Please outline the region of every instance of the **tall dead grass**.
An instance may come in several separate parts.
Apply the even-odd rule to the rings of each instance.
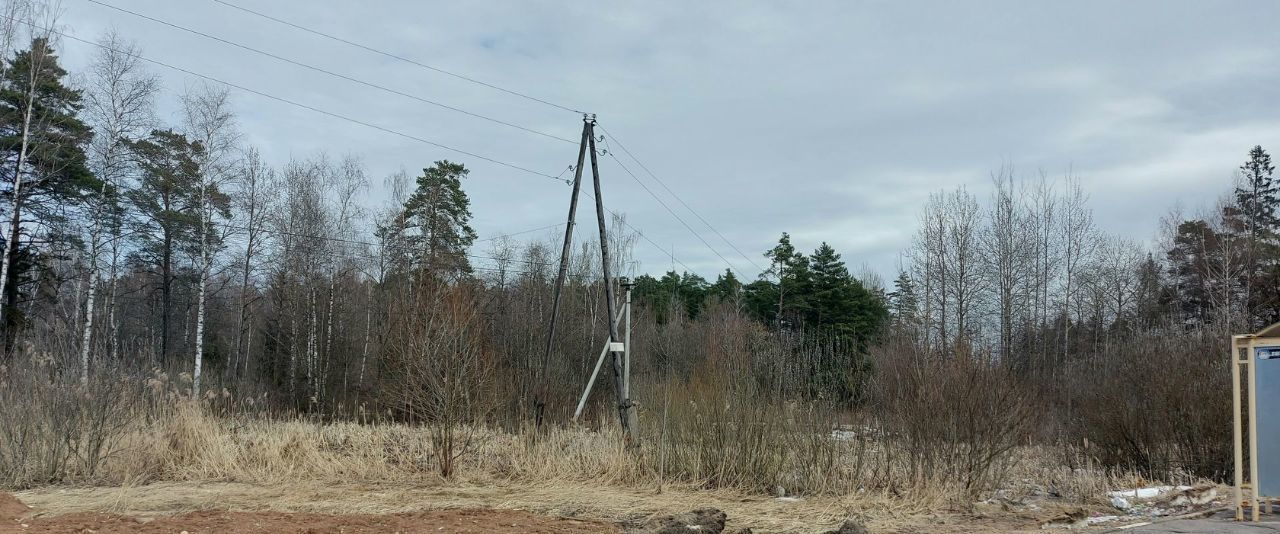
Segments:
[[[389,418],[371,422],[350,422],[274,416],[254,399],[237,399],[227,391],[192,400],[182,378],[126,376],[82,387],[38,365],[0,375],[0,468],[0,487],[25,487],[56,483],[130,485],[169,480],[287,484],[299,481],[441,483],[578,483],[632,488],[717,489],[752,494],[820,495],[907,498],[923,505],[969,503],[981,495],[1016,486],[1018,480],[1052,478],[1051,485],[1095,492],[1106,475],[1064,468],[1060,457],[1027,447],[1014,447],[1006,436],[987,443],[989,425],[1001,422],[995,415],[956,408],[913,426],[869,412],[858,415],[832,405],[768,401],[750,381],[695,372],[704,379],[650,384],[643,398],[656,399],[643,408],[639,450],[628,449],[609,421],[597,425],[509,431],[479,421],[463,429],[474,445],[457,462],[449,482],[440,477],[435,423],[409,424]],[[954,375],[936,371],[899,384],[899,395],[922,401],[915,406],[925,411],[974,393],[961,386],[937,398],[924,393]],[[951,447],[937,455],[916,447]],[[974,404],[999,413],[1002,404]],[[965,414],[992,420],[966,423]],[[986,396],[1000,392],[988,386]],[[977,463],[971,451],[983,453]]]
[[[549,429],[536,437],[482,427],[473,429],[477,445],[474,453],[461,457],[452,481],[441,479],[432,448],[432,428],[395,423],[366,424],[216,415],[206,405],[181,399],[159,419],[135,418],[113,441],[109,451],[92,471],[64,462],[60,472],[44,461],[34,461],[3,482],[6,487],[23,487],[53,483],[135,485],[161,481],[224,481],[282,485],[299,481],[366,482],[420,484],[465,483],[576,483],[633,488],[724,489],[752,494],[771,493],[780,485],[787,495],[822,495],[908,498],[925,506],[972,502],[972,494],[961,483],[938,478],[911,484],[910,467],[885,439],[868,428],[829,429],[820,415],[802,408],[759,411],[760,417],[742,417],[731,408],[687,405],[687,414],[669,416],[665,443],[649,427],[645,444],[639,451],[628,450],[614,430],[593,431],[580,427]],[[1024,447],[1011,457],[1011,480],[1035,480],[1037,485],[1088,493],[1096,499],[1112,479],[1098,473],[1063,468],[1054,455]]]

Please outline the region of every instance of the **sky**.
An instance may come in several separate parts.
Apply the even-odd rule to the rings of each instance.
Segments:
[[[801,1],[489,2],[225,0],[290,22],[597,116],[599,124],[666,185],[659,184],[611,142],[612,153],[639,178],[639,184],[610,155],[601,159],[603,199],[644,235],[633,251],[643,273],[689,268],[711,279],[727,267],[750,280],[768,263],[762,256],[785,230],[802,251],[830,242],[855,272],[863,265],[890,280],[916,229],[917,214],[930,192],[964,187],[981,198],[989,196],[992,171],[1011,164],[1022,177],[1074,175],[1089,194],[1098,226],[1109,232],[1149,242],[1169,208],[1207,206],[1231,187],[1232,174],[1254,145],[1280,148],[1280,2],[1158,1]],[[296,66],[85,0],[64,0],[63,26],[73,36],[93,41],[111,28],[137,43],[146,58],[553,177],[575,162],[582,116],[271,22],[213,0],[98,0],[131,11],[434,102],[567,139],[556,140]],[[235,89],[231,90],[242,136],[274,165],[322,154],[360,156],[370,175],[367,202],[378,206],[388,195],[382,178],[402,168],[414,173],[444,158],[472,169],[465,187],[472,200],[473,224],[482,239],[563,222],[571,189],[561,182]],[[176,96],[202,79],[151,64],[164,85],[160,116],[176,125]],[[64,38],[63,58],[70,71],[82,70],[96,49]],[[560,239],[554,229],[520,236]],[[594,220],[585,196],[579,220]],[[594,224],[579,224],[579,236],[595,235]]]

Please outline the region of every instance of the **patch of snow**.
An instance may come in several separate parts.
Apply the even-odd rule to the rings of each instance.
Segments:
[[[851,441],[857,438],[858,434],[854,431],[850,430],[842,430],[838,429],[831,432],[831,438],[840,441]]]
[[[1088,525],[1092,525],[1115,521],[1122,519],[1122,516],[1112,515],[1105,515],[1101,516],[1098,516],[1086,518],[1085,523]]]
[[[777,497],[775,500],[785,502],[796,502],[804,500],[798,497],[782,496],[784,497]]]
[[[1184,491],[1192,488],[1189,486],[1155,486],[1126,490],[1111,491],[1107,494],[1113,498],[1119,497],[1123,498],[1150,499],[1158,497],[1162,495],[1176,491]]]

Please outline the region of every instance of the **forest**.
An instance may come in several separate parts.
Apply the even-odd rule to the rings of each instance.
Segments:
[[[289,419],[314,424],[423,428],[432,472],[448,479],[465,470],[500,469],[476,451],[505,436],[577,431],[612,437],[610,384],[600,383],[581,424],[569,418],[607,332],[599,242],[584,225],[573,245],[550,366],[541,368],[563,225],[481,238],[473,228],[468,186],[475,162],[453,159],[399,162],[414,171],[369,177],[360,154],[322,153],[276,161],[245,141],[238,128],[239,98],[230,88],[198,82],[179,92],[164,86],[126,35],[104,34],[86,72],[68,73],[62,66],[58,36],[6,19],[0,87],[0,209],[4,222],[0,318],[0,487],[172,477],[180,467],[112,468],[163,420],[188,417],[225,430],[222,438],[250,450],[231,429]],[[774,248],[755,252],[768,269],[754,280],[728,269],[710,280],[693,271],[636,273],[631,252],[641,237],[618,214],[609,223],[614,272],[633,273],[632,348],[642,450],[622,467],[593,467],[623,482],[655,478],[698,487],[805,494],[944,490],[947,499],[1001,489],[1021,452],[1043,446],[1051,480],[1082,467],[1161,480],[1226,480],[1230,461],[1229,389],[1225,340],[1280,320],[1280,190],[1265,148],[1241,146],[1239,160],[1220,168],[1221,197],[1191,212],[1170,210],[1150,240],[1095,225],[1086,176],[1021,173],[1010,166],[992,170],[983,187],[937,190],[919,210],[917,232],[890,276],[856,268],[829,243],[798,245],[782,227]],[[545,387],[550,430],[534,428],[532,402]],[[158,118],[157,101],[176,97],[181,112],[173,123]],[[813,439],[814,429],[848,433],[848,441]],[[370,188],[380,191],[381,205],[363,203]],[[564,447],[564,436],[526,447]],[[9,17],[33,6],[11,1]]]

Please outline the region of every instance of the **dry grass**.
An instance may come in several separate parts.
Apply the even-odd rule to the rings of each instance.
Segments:
[[[217,417],[187,402],[175,408],[166,420],[138,427],[120,440],[120,446],[92,476],[76,476],[71,482],[128,486],[166,481],[215,481],[273,485],[299,482],[386,483],[425,485],[443,485],[430,452],[430,429],[395,423],[317,423],[297,419],[280,421],[242,417]],[[552,429],[536,436],[475,428],[477,449],[461,459],[457,485],[589,485],[655,491],[703,491],[716,488],[707,476],[675,477],[669,458],[666,476],[661,478],[656,467],[657,448],[628,451],[614,432],[571,428]],[[936,479],[921,487],[891,483],[897,473],[883,446],[868,446],[864,440],[835,440],[826,436],[839,472],[827,476],[848,480],[838,491],[803,492],[805,498],[851,496],[870,501],[905,498],[921,509],[963,506],[965,494],[961,486]],[[1022,492],[1047,487],[1071,499],[1086,500],[1099,497],[1106,489],[1142,481],[1109,475],[1102,471],[1065,468],[1049,449],[1024,447],[1017,450],[1008,469],[1006,491]],[[720,488],[738,495],[763,495],[768,493],[730,486]],[[781,458],[786,449],[777,446],[773,454]],[[682,453],[691,457],[697,454],[696,446]]]
[[[569,482],[544,484],[445,482],[416,484],[376,482],[346,483],[305,480],[280,484],[253,484],[234,482],[163,482],[135,487],[43,488],[16,493],[24,502],[50,515],[101,511],[138,516],[169,515],[210,508],[249,511],[305,512],[340,514],[383,514],[457,508],[495,508],[524,510],[552,516],[588,518],[619,522],[641,521],[649,517],[703,507],[721,508],[730,516],[731,526],[749,526],[759,532],[810,532],[833,527],[849,517],[857,517],[876,531],[894,531],[906,526],[916,526],[915,531],[937,531],[936,524],[972,522],[974,518],[953,511],[924,509],[899,499],[858,497],[818,497],[787,501],[760,496],[746,496],[734,491],[677,489],[660,493],[651,490]],[[999,523],[1035,529],[1035,521],[1010,517]],[[987,531],[992,522],[975,524],[970,531]]]
[[[13,479],[0,484],[13,488],[65,486],[20,493],[24,499],[53,513],[84,511],[176,513],[213,505],[228,509],[342,513],[378,513],[472,506],[524,509],[544,513],[625,521],[702,506],[717,507],[759,529],[803,532],[853,516],[880,525],[901,525],[968,517],[976,501],[993,496],[1014,500],[1060,494],[1059,504],[1103,504],[1106,490],[1147,482],[1080,465],[1051,448],[1021,446],[1001,458],[986,487],[977,493],[949,468],[926,474],[903,451],[903,439],[876,429],[873,421],[845,420],[838,440],[830,432],[837,421],[816,407],[748,403],[742,393],[672,399],[666,417],[646,412],[638,450],[626,450],[611,421],[601,421],[595,430],[578,426],[512,433],[483,426],[464,428],[475,448],[459,459],[454,476],[442,479],[434,452],[432,427],[391,422],[321,422],[300,418],[279,419],[253,412],[252,402],[232,403],[229,395],[195,402],[174,391],[180,387],[155,378],[139,391],[130,388],[113,397],[56,385],[4,389],[15,399],[28,390],[19,419],[8,413],[0,435],[29,434],[38,438],[20,442],[0,439],[0,458],[12,459]],[[92,466],[79,460],[87,443],[108,443]],[[60,444],[66,460],[50,463],[46,444]],[[86,425],[100,413],[120,424]],[[785,487],[789,499],[774,499],[775,487]],[[66,414],[74,424],[48,425]],[[70,490],[65,484],[99,487]]]
[[[929,531],[1006,531],[1037,528],[1038,514],[1005,513],[994,517],[971,515],[973,500],[958,481],[933,480],[925,487],[888,483],[906,469],[886,459],[886,448],[855,440],[831,440],[841,470],[830,478],[847,479],[846,491],[822,490],[793,499],[777,499],[761,491],[709,486],[710,477],[658,477],[652,444],[638,452],[625,450],[614,432],[572,428],[553,429],[536,437],[476,428],[478,450],[462,458],[457,474],[449,480],[440,477],[430,450],[430,428],[391,423],[357,424],[215,416],[206,408],[184,401],[167,410],[166,418],[134,426],[92,476],[81,473],[67,480],[82,487],[45,487],[17,493],[24,501],[51,514],[101,511],[140,515],[171,514],[213,507],[231,510],[379,514],[446,508],[485,507],[527,510],[548,515],[626,521],[705,506],[723,509],[736,524],[768,532],[810,532],[855,516],[875,529]],[[1046,448],[1024,447],[1015,451],[999,494],[1015,500],[1054,491],[1065,497],[1058,503],[1043,503],[1038,515],[1053,507],[1102,502],[1106,490],[1146,482],[1107,475],[1102,471],[1064,468],[1060,455]],[[861,472],[847,463],[858,460]],[[696,446],[682,454],[696,455]]]

